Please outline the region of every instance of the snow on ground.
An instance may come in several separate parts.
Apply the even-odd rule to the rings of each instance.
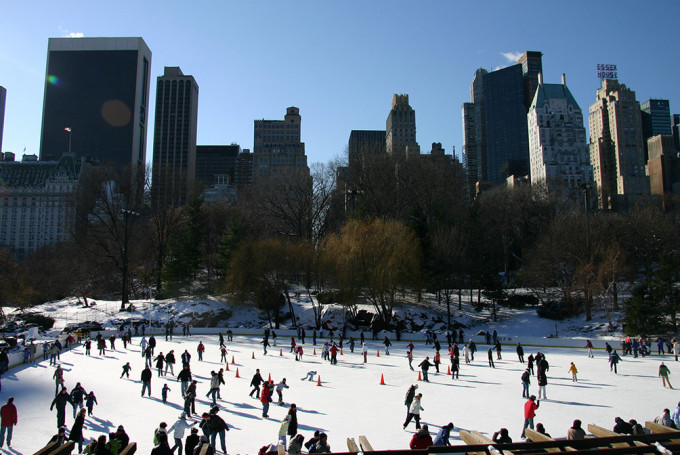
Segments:
[[[219,414],[232,426],[227,435],[227,449],[230,454],[256,454],[261,446],[276,442],[281,419],[285,416],[288,407],[271,405],[268,419],[262,419],[262,403],[248,396],[250,379],[257,367],[265,379],[270,375],[275,382],[286,376],[290,385],[284,392],[285,402],[298,404],[299,431],[307,440],[317,428],[328,433],[332,451],[346,451],[346,438],[365,434],[376,450],[407,448],[414,429],[413,422],[405,432],[402,427],[406,412],[404,396],[409,385],[416,383],[418,371],[409,371],[406,358],[407,335],[391,349],[391,355],[377,354],[381,341],[368,341],[369,350],[368,363],[364,364],[358,349],[352,354],[346,346],[335,367],[314,356],[310,338],[306,339],[304,360],[297,363],[288,348],[289,339],[279,336],[277,347],[271,347],[267,356],[263,355],[259,337],[236,336],[233,343],[228,343],[230,365],[222,391]],[[612,428],[615,416],[643,421],[657,417],[665,407],[673,408],[680,398],[680,392],[662,388],[657,374],[660,361],[666,360],[672,372],[671,378],[680,388],[680,368],[671,356],[639,358],[623,357],[618,376],[610,372],[605,353],[601,350],[590,360],[583,348],[527,347],[524,352],[544,351],[550,364],[547,400],[542,400],[536,418],[553,437],[564,437],[574,418]],[[86,422],[85,437],[89,439],[113,431],[122,423],[141,454],[149,453],[152,447],[153,431],[162,420],[172,425],[181,411],[180,385],[172,377],[158,378],[154,369],[151,398],[140,398],[141,384],[139,378],[143,364],[138,336],[126,350],[117,342],[117,351],[107,351],[106,356],[85,356],[82,345],[60,355],[68,390],[80,381],[86,389],[95,391],[100,403]],[[513,440],[519,440],[523,418],[520,376],[524,366],[518,362],[512,345],[505,346],[502,358],[493,370],[487,366],[486,346],[480,345],[475,361],[469,365],[462,363],[460,379],[454,380],[446,374],[446,361],[439,375],[431,371],[430,383],[419,382],[419,391],[423,393],[423,422],[428,424],[432,433],[450,421],[456,425],[451,442],[459,444],[457,429],[477,430],[489,436],[501,427],[507,427]],[[1,402],[14,395],[19,415],[12,446],[13,453],[30,454],[43,446],[56,431],[56,411],[50,412],[49,406],[54,394],[53,367],[43,360],[37,364],[12,368],[2,379]],[[156,353],[174,349],[177,356],[187,348],[192,355],[191,367],[198,385],[197,413],[207,411],[210,403],[206,397],[211,370],[220,369],[217,335],[177,337],[170,343],[158,334]],[[414,368],[426,356],[435,353],[431,347],[418,342],[414,354]],[[119,379],[122,365],[128,361],[133,365],[131,379]],[[322,384],[301,380],[310,369],[319,372]],[[197,362],[196,347],[200,339],[206,344],[205,362]],[[171,389],[168,405],[160,401],[160,389],[166,381]],[[570,360],[579,368],[579,382],[572,383],[568,371]],[[66,424],[70,428],[74,420],[68,406]],[[538,392],[534,376],[530,392]],[[241,378],[234,377],[237,369]],[[382,375],[386,384],[380,385]]]

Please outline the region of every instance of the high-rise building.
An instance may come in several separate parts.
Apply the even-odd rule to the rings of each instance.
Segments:
[[[415,112],[409,104],[409,98],[407,94],[394,94],[391,109],[386,122],[386,152],[392,156],[416,156],[420,154],[420,148],[416,140],[416,125]]]
[[[0,85],[0,154],[2,151],[4,124],[5,111],[6,101],[6,89]]]
[[[236,172],[238,156],[241,151],[241,147],[235,143],[230,145],[198,145],[196,148],[196,183],[202,187],[209,187],[215,185],[222,185],[235,186]]]
[[[386,132],[381,130],[352,130],[350,134],[348,145],[348,159],[350,166],[358,159],[363,156],[372,155],[380,155],[386,153]]]
[[[542,183],[546,184],[549,191],[560,193],[565,197],[569,197],[583,185],[592,182],[592,169],[590,162],[582,111],[567,86],[564,74],[561,84],[544,84],[539,74],[539,82],[534,98],[527,115],[532,185]]]
[[[267,183],[276,182],[282,176],[296,170],[301,171],[308,176],[309,172],[305,150],[305,145],[301,140],[301,118],[298,107],[289,107],[283,120],[254,120],[254,145],[252,157],[252,178],[254,183]]]
[[[680,114],[672,114],[672,133],[674,141],[675,150],[680,151]]]
[[[16,162],[7,157],[6,161],[0,162],[0,246],[11,249],[17,257],[22,258],[42,247],[72,239],[75,231],[76,213],[76,196],[81,165],[72,154],[65,154],[57,161],[38,161],[36,155],[24,155],[22,162]]]
[[[164,75],[157,78],[152,174],[152,201],[162,206],[183,204],[194,187],[196,168],[196,149],[199,88],[193,76],[183,74],[179,67],[165,67]]]
[[[235,182],[237,189],[242,188],[253,183],[253,155],[249,149],[243,149],[238,155],[236,162],[235,178]]]
[[[642,128],[643,134],[643,144],[645,151],[646,160],[648,156],[648,139],[660,134],[667,135],[672,134],[671,116],[670,111],[669,101],[664,99],[650,99],[640,104]]]
[[[647,166],[650,182],[650,192],[654,195],[662,195],[672,193],[677,193],[680,189],[676,182],[680,176],[678,173],[678,167],[680,162],[675,151],[672,135],[656,135],[648,140],[648,147],[649,157]]]
[[[88,156],[94,161],[121,166],[143,166],[146,160],[146,142],[151,52],[142,38],[49,38],[40,153],[41,161],[59,160],[61,155],[70,151],[78,158]]]
[[[649,180],[646,174],[640,108],[633,91],[614,79],[605,79],[597,92],[596,102],[591,105],[589,111],[589,121],[590,139],[589,148],[595,183],[598,189],[598,196],[600,207],[607,208],[617,208],[619,199],[624,204],[631,202],[638,196],[649,194]]]
[[[538,76],[542,70],[542,53],[534,51],[527,51],[520,57],[515,65],[489,72],[481,68],[476,71],[470,89],[470,103],[465,103],[462,108],[463,118],[463,161],[468,173],[469,187],[473,196],[477,188],[487,187],[491,184],[495,185],[504,184],[509,176],[525,177],[529,175],[529,151],[527,125],[527,113],[538,85]]]
[[[539,75],[543,73],[542,66],[542,53],[535,51],[526,51],[516,62],[522,66],[522,72],[524,80],[525,102],[526,109],[528,111],[532,103],[534,96],[539,84]]]

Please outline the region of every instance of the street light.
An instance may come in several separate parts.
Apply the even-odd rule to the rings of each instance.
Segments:
[[[128,284],[128,258],[127,254],[129,233],[128,230],[128,220],[130,216],[136,216],[140,213],[126,209],[121,209],[119,214],[123,216],[124,226],[122,256],[122,281],[121,304],[121,311],[125,311],[125,304],[129,303]]]

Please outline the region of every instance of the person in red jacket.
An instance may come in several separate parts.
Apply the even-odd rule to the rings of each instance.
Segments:
[[[269,404],[271,401],[271,396],[273,392],[273,388],[274,386],[273,381],[265,381],[262,388],[261,393],[260,400],[263,405],[262,417],[265,418],[269,417],[268,414]]]
[[[539,408],[540,402],[536,400],[536,396],[532,394],[527,401],[524,406],[524,417],[525,417],[523,429],[521,436],[523,438],[525,438],[525,428],[530,427],[533,431],[534,427],[534,423],[535,411]]]
[[[0,448],[4,447],[5,435],[7,435],[7,443],[8,447],[11,447],[11,442],[13,431],[13,426],[17,424],[17,410],[13,402],[15,397],[9,397],[7,403],[0,408]]]
[[[412,438],[409,445],[410,449],[423,449],[433,446],[433,441],[428,431],[428,427],[425,423],[422,428],[415,433]]]

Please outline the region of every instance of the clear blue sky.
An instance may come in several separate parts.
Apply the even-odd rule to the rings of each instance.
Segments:
[[[567,84],[586,115],[599,84],[596,73],[596,63],[618,64],[619,80],[637,92],[638,101],[654,98],[669,98],[672,112],[680,113],[680,65],[677,29],[680,11],[680,0],[634,1],[630,0],[558,2],[554,1],[417,1],[387,0],[203,1],[145,0],[36,2],[20,0],[3,0],[0,6],[0,84],[8,89],[3,150],[38,154],[48,38],[82,34],[87,37],[114,36],[142,36],[152,51],[152,87],[165,66],[180,66],[185,74],[192,74],[200,85],[198,144],[240,144],[242,148],[253,148],[253,119],[282,119],[288,106],[299,106],[302,117],[302,136],[310,163],[326,162],[344,153],[351,129],[384,129],[393,93],[407,93],[416,112],[417,138],[423,152],[429,152],[432,142],[441,142],[449,154],[454,146],[459,157],[462,144],[461,104],[469,100],[469,85],[476,67],[492,70],[515,62],[505,57],[529,50],[543,51],[544,82],[559,84],[561,73],[567,73]],[[147,146],[147,162],[152,157],[152,127]],[[149,112],[153,123],[154,91]]]

